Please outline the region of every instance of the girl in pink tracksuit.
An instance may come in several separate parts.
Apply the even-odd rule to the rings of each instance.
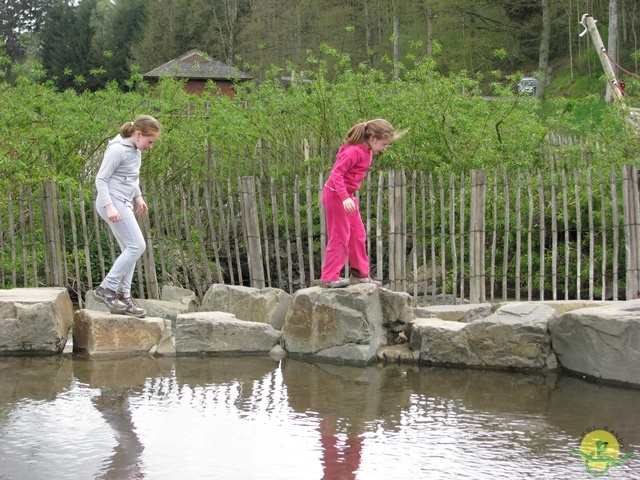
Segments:
[[[366,250],[366,232],[359,212],[358,201],[354,194],[360,187],[372,162],[372,155],[384,151],[391,142],[401,137],[404,132],[395,132],[390,123],[383,119],[375,119],[357,124],[348,131],[344,143],[340,148],[328,179],[322,191],[322,201],[325,208],[328,240],[321,277],[321,285],[328,288],[346,287],[351,284],[366,283],[381,284],[371,279],[369,260]],[[341,279],[340,274],[348,259],[350,270],[350,279]]]

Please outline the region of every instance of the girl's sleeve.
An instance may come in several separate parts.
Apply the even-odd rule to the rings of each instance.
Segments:
[[[345,175],[353,165],[357,158],[357,156],[352,153],[354,149],[346,149],[338,153],[336,160],[331,172],[331,178],[335,189],[342,201],[350,197],[349,193],[347,191],[345,183]]]
[[[107,205],[113,203],[110,196],[108,187],[110,179],[116,169],[120,164],[122,160],[122,155],[116,150],[107,148],[105,152],[104,157],[96,177],[95,183],[98,195],[97,197],[103,199],[102,204],[98,207],[103,208]]]

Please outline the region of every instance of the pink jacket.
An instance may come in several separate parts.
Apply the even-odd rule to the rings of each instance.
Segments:
[[[359,189],[372,162],[372,151],[364,144],[356,145],[342,145],[337,152],[336,159],[326,184],[326,186],[337,192],[342,201],[352,196],[355,191]]]

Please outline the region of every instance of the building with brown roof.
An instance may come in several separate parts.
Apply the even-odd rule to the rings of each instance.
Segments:
[[[232,96],[236,94],[235,83],[253,80],[251,76],[229,65],[216,60],[198,50],[194,49],[150,71],[143,75],[144,79],[153,84],[157,83],[161,77],[171,77],[187,81],[184,88],[187,92],[199,95],[203,93],[207,80],[215,83],[222,94]]]

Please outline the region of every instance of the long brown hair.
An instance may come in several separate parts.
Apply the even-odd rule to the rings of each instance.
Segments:
[[[143,136],[161,135],[161,125],[154,117],[147,115],[140,115],[132,122],[127,122],[121,126],[120,133],[123,138],[130,138],[136,131],[140,131]]]
[[[345,144],[350,145],[357,145],[362,143],[373,137],[377,139],[388,139],[390,142],[396,140],[406,133],[406,131],[397,132],[389,122],[383,119],[375,119],[356,124],[348,131],[344,141]]]

